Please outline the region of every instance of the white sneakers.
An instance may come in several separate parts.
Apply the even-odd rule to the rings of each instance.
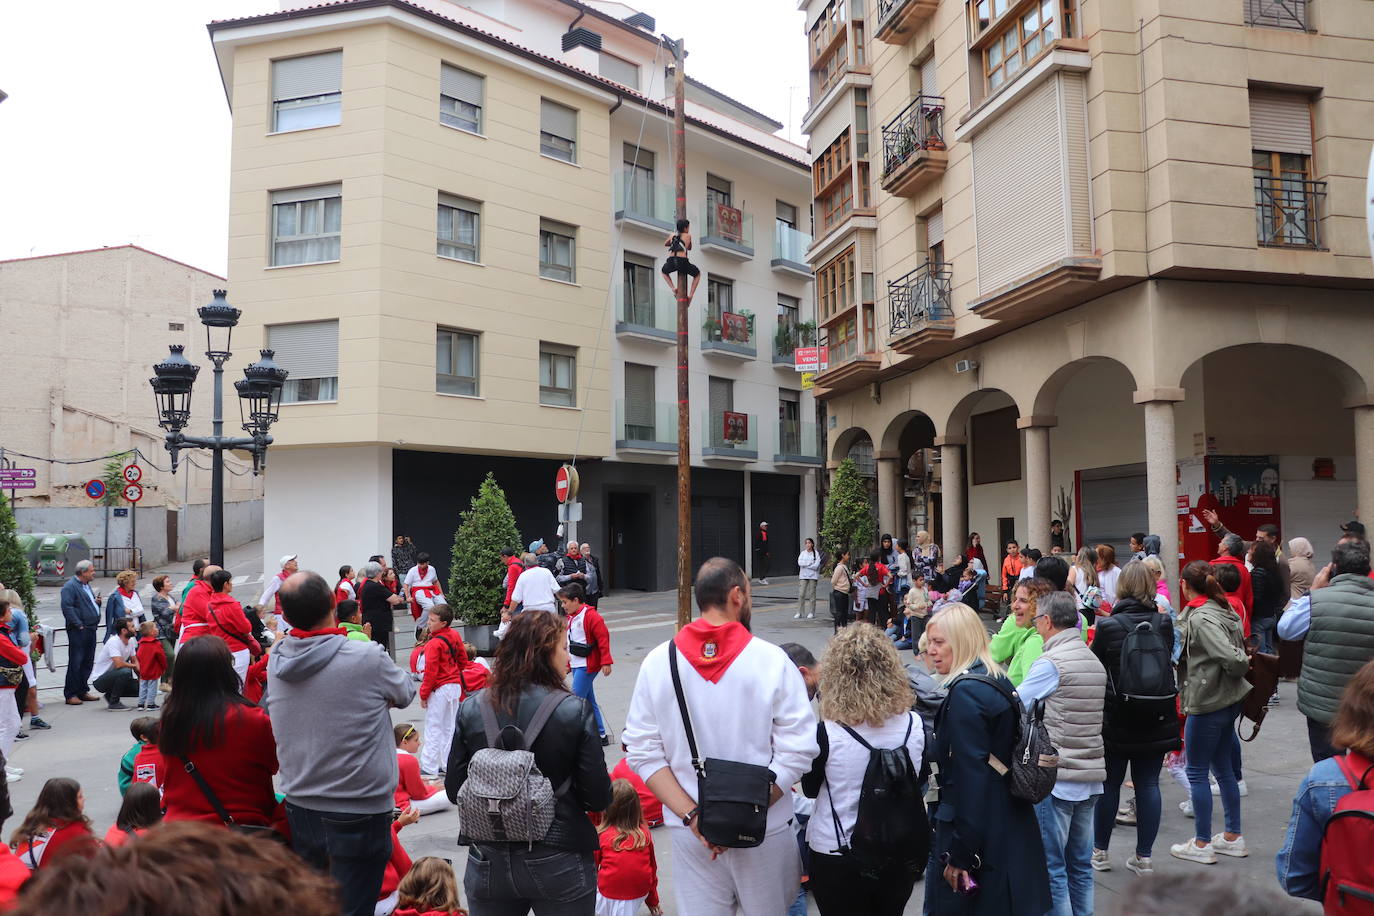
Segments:
[[[1240,797],[1244,797],[1248,796],[1248,788],[1244,779],[1240,779],[1237,783]],[[1218,783],[1214,779],[1211,783],[1211,794],[1215,796],[1220,796],[1220,788]]]
[[[5,770],[8,783],[12,784],[21,780],[24,772],[22,768],[13,767],[6,765]]]
[[[1213,847],[1210,843],[1199,848],[1192,838],[1182,843],[1170,846],[1170,854],[1177,858],[1202,864],[1214,864],[1218,861]]]
[[[1153,874],[1153,870],[1150,857],[1141,857],[1136,854],[1134,854],[1125,861],[1125,868],[1139,876],[1148,876]]]
[[[803,615],[799,612],[798,612],[794,615],[793,619],[802,619]]]
[[[1137,854],[1133,854],[1125,861],[1125,867],[1130,871],[1139,876],[1148,876],[1154,874],[1150,857],[1142,857]],[[1090,864],[1094,870],[1103,872],[1110,871],[1112,867],[1106,850],[1095,849],[1092,853]],[[1215,855],[1211,859],[1215,863]]]
[[[1107,851],[1095,848],[1092,852],[1090,863],[1092,870],[1105,872],[1112,870]]]
[[[1217,833],[1212,838],[1210,845],[1216,854],[1237,857],[1248,857],[1248,850],[1244,837],[1239,835],[1236,840],[1227,840],[1224,833]]]
[[[1179,803],[1179,809],[1185,816],[1191,818],[1195,816],[1191,799],[1185,799]]]

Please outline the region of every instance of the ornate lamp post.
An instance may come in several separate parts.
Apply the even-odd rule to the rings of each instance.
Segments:
[[[267,447],[273,442],[268,430],[277,419],[287,371],[274,364],[272,350],[260,350],[261,359],[244,369],[245,378],[234,383],[240,400],[242,427],[249,437],[224,437],[223,432],[223,366],[232,356],[230,341],[241,312],[227,303],[224,290],[214,290],[214,301],[198,310],[198,316],[206,329],[207,349],[205,355],[212,361],[214,378],[212,433],[210,437],[186,436],[183,431],[190,421],[191,393],[200,367],[188,362],[180,345],[171,345],[169,356],[153,367],[154,377],[149,380],[158,404],[159,424],[166,432],[166,447],[170,453],[172,473],[176,472],[181,448],[202,448],[212,451],[210,562],[223,565],[224,539],[224,476],[223,453],[227,450],[246,450],[252,454],[255,476],[265,467]],[[223,344],[217,347],[222,332]]]

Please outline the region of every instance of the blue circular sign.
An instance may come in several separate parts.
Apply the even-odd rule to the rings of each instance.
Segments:
[[[104,483],[100,480],[96,479],[88,482],[85,487],[85,491],[89,498],[94,499],[100,499],[105,496],[106,490]]]

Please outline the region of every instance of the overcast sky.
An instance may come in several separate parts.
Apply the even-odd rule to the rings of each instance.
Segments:
[[[215,273],[225,272],[230,117],[205,24],[279,9],[273,0],[35,0],[5,4],[0,17],[0,88],[10,96],[0,107],[0,259],[133,243]],[[803,15],[792,0],[642,0],[632,5],[657,17],[658,31],[687,39],[689,74],[789,125],[783,133],[795,141],[807,98]]]

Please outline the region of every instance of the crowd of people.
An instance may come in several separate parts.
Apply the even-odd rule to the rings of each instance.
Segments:
[[[0,854],[0,903],[75,908],[110,871],[138,861],[165,862],[222,895],[229,876],[258,868],[241,892],[271,907],[281,890],[260,880],[265,873],[313,895],[304,912],[447,913],[538,914],[659,915],[654,827],[666,826],[679,914],[804,914],[808,892],[822,914],[902,914],[920,883],[927,913],[1091,915],[1095,872],[1111,870],[1114,827],[1135,828],[1125,870],[1149,877],[1163,816],[1159,779],[1165,767],[1188,789],[1192,834],[1169,847],[1172,857],[1203,866],[1250,855],[1242,829],[1243,764],[1236,720],[1279,700],[1276,686],[1248,702],[1265,649],[1306,641],[1295,699],[1305,719],[1314,766],[1299,788],[1276,876],[1287,893],[1312,899],[1370,886],[1369,857],[1329,848],[1334,812],[1360,807],[1374,772],[1374,582],[1363,528],[1352,522],[1320,571],[1300,537],[1283,548],[1264,525],[1249,545],[1212,518],[1219,556],[1185,565],[1172,595],[1155,536],[1135,535],[1122,565],[1109,544],[1067,553],[1061,537],[1046,554],[1011,541],[993,583],[978,536],[949,564],[925,530],[909,542],[885,534],[865,557],[805,540],[798,558],[799,619],[814,618],[818,582],[828,576],[834,635],[819,659],[799,644],[775,645],[753,634],[751,581],[733,560],[706,560],[693,583],[700,616],[643,658],[619,737],[624,756],[609,773],[604,752],[616,735],[593,690],[597,676],[612,674],[611,630],[597,608],[603,579],[589,546],[507,548],[501,627],[490,659],[462,640],[429,556],[400,538],[390,560],[413,562],[402,575],[380,555],[330,581],[284,557],[255,608],[234,599],[232,573],[199,560],[179,599],[161,575],[145,608],[131,575],[102,603],[81,565],[61,596],[72,648],[65,700],[160,712],[129,723],[134,742],[118,767],[122,810],[102,836],[85,815],[82,787],[69,777],[50,778]],[[400,834],[424,815],[456,809],[467,856],[460,896],[454,867],[441,859],[410,860]],[[0,687],[24,685],[27,656],[15,634],[17,599],[0,590]],[[404,605],[422,627],[409,667],[396,665],[388,645],[393,618]],[[183,859],[188,847],[225,860],[225,873],[209,877]],[[0,754],[19,714],[28,701],[0,702]],[[1198,880],[1198,898],[1246,902],[1243,891]],[[1178,891],[1132,887],[1134,913]],[[424,725],[393,720],[419,696]],[[119,879],[131,900],[149,892],[137,879]],[[1246,912],[1268,912],[1261,894]]]

